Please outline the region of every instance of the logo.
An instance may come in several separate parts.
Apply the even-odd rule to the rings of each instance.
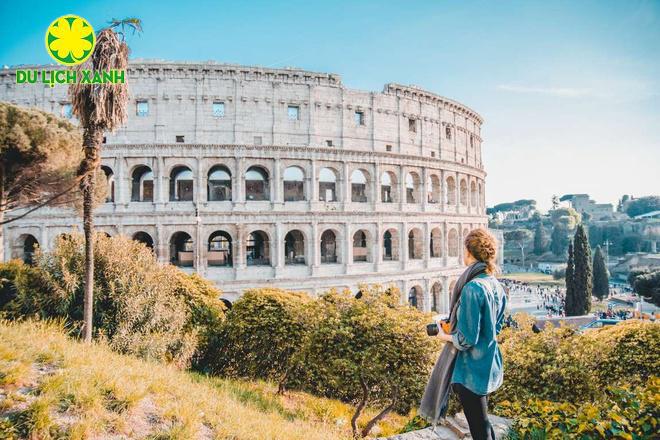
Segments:
[[[92,53],[96,42],[95,33],[89,22],[85,19],[76,15],[70,14],[56,19],[51,23],[46,32],[45,39],[46,49],[50,56],[58,63],[67,66],[72,66],[80,64],[86,61]]]

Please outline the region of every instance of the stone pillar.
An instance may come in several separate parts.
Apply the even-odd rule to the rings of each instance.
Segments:
[[[46,252],[50,251],[50,246],[47,227],[46,226],[42,224],[40,227],[40,232],[39,245],[41,250]],[[7,234],[2,234],[5,235],[9,235]]]
[[[204,164],[202,157],[197,157],[196,163],[197,169],[197,178],[196,180],[197,184],[197,188],[195,196],[198,205],[198,207],[200,203],[204,203],[208,201],[208,186],[207,182],[208,178],[208,170],[205,169]]]
[[[400,234],[400,242],[401,250],[400,257],[401,255],[402,266],[404,270],[408,267],[409,253],[409,249],[408,224],[404,222],[401,226],[402,230]]]
[[[457,213],[460,212],[461,201],[460,200],[460,183],[459,174],[457,171],[454,176],[455,180],[455,191],[456,211]]]
[[[445,171],[441,169],[440,176],[440,198],[441,210],[443,213],[446,212],[446,202],[447,188],[445,178]]]
[[[349,163],[344,161],[343,166],[343,179],[341,200],[344,204],[346,206],[351,203],[351,191],[350,170]]]
[[[443,221],[442,232],[442,237],[443,242],[442,245],[443,267],[447,267],[448,263],[448,235],[449,231],[447,221]]]
[[[372,180],[373,182],[372,201],[372,205],[375,209],[376,206],[382,202],[381,197],[381,167],[380,163],[376,162],[374,166],[374,175]]]
[[[199,206],[202,201],[206,201],[206,197],[202,197],[202,165],[202,161],[201,157],[197,157],[195,163],[195,167],[193,171],[195,188],[193,194],[193,200],[196,207],[199,208]]]
[[[168,199],[168,182],[164,163],[164,159],[162,156],[154,159],[154,181],[156,194],[154,199],[157,203],[161,204],[165,203]]]
[[[449,313],[450,300],[452,292],[449,289],[449,281],[448,277],[445,277],[442,284],[443,288],[441,296],[441,309],[443,313]]]
[[[459,265],[464,265],[464,257],[463,242],[465,237],[463,235],[463,223],[459,223],[458,225],[459,229],[458,234],[459,238],[458,249],[458,261]]]
[[[318,222],[313,220],[311,231],[308,248],[310,252],[310,264],[312,271],[313,276],[317,272],[320,265],[320,238],[318,232]]]
[[[283,193],[282,195],[283,185],[281,175],[281,158],[276,158],[274,162],[273,168],[273,172],[270,179],[270,200],[277,204],[283,204]]]
[[[423,310],[425,312],[431,312],[433,303],[430,281],[427,277],[423,281],[423,299],[424,297]]]
[[[422,195],[421,196],[422,205],[423,211],[428,211],[429,207],[428,196],[429,191],[428,182],[428,171],[425,166],[422,170],[422,178],[421,176],[422,181],[420,186]]]
[[[345,237],[344,244],[344,255],[345,273],[349,273],[351,267],[353,263],[353,240],[351,228],[351,224],[347,221],[344,225],[344,233]]]
[[[319,188],[318,175],[317,164],[316,160],[311,160],[311,170],[309,182],[308,191],[309,196],[308,200],[313,203],[318,202],[319,200]]]
[[[124,155],[118,154],[116,158],[117,162],[117,173],[115,187],[115,201],[114,201],[116,205],[124,204],[129,203],[125,196],[126,192],[125,163]]]
[[[279,221],[276,225],[276,229],[274,251],[275,249],[274,255],[271,255],[271,259],[272,257],[276,263],[276,276],[280,274],[284,267],[285,260],[284,237],[283,225]]]
[[[232,177],[232,199],[234,203],[244,203],[246,199],[245,196],[245,162],[245,158],[241,157],[235,159],[234,173]]]
[[[373,246],[375,247],[374,251],[374,255],[375,271],[378,272],[381,264],[383,261],[383,232],[384,234],[382,223],[379,221],[376,226],[376,235],[374,238],[374,242]]]
[[[423,247],[424,245],[423,252],[424,267],[429,269],[431,257],[430,247],[431,239],[430,241],[431,231],[430,223],[426,222],[423,230],[424,232]]]
[[[400,210],[403,211],[407,203],[406,190],[406,174],[407,170],[404,166],[400,166],[399,175],[399,200]]]
[[[155,241],[154,246],[154,250],[156,253],[158,261],[162,263],[169,263],[170,259],[169,250],[169,246],[168,237],[165,236],[162,224],[156,224],[156,235],[154,238]]]
[[[205,268],[205,260],[202,259],[202,254],[207,254],[204,250],[205,241],[202,236],[201,231],[202,227],[202,223],[201,216],[196,208],[195,217],[195,224],[194,253],[194,266],[195,272],[203,276]]]
[[[232,244],[233,249],[232,252],[233,263],[235,274],[235,278],[237,278],[236,272],[241,271],[246,269],[246,244],[247,242],[246,229],[244,224],[237,224],[236,232],[237,232],[235,241]]]

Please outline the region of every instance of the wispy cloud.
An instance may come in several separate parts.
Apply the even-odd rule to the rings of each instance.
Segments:
[[[592,90],[590,89],[563,87],[534,87],[510,84],[501,84],[496,87],[500,90],[517,93],[528,94],[539,94],[572,98],[593,95]]]

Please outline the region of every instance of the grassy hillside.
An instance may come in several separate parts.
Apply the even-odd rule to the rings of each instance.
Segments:
[[[0,438],[81,438],[210,439],[214,438],[249,439],[333,439],[350,438],[351,407],[340,402],[295,392],[282,396],[276,395],[276,388],[272,384],[231,381],[187,373],[168,366],[114,353],[100,343],[88,347],[66,337],[57,325],[31,322],[20,323],[0,321]],[[405,417],[390,415],[372,434],[381,435],[395,433],[405,422]],[[362,417],[366,420],[378,410],[372,409]]]

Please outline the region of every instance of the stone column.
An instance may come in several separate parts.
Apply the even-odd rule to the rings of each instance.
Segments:
[[[46,226],[42,224],[40,227],[40,231],[39,246],[41,250],[46,252],[50,251],[50,246],[47,227]],[[2,234],[5,235],[9,235],[7,234]]]
[[[405,271],[408,265],[409,255],[409,245],[408,240],[409,242],[408,231],[408,224],[404,222],[401,226],[402,230],[400,234],[400,241],[401,251],[400,255],[401,257],[402,267]]]
[[[318,175],[317,164],[316,160],[311,160],[311,170],[309,184],[309,190],[308,192],[310,195],[308,199],[311,203],[315,203],[319,201],[319,188]],[[311,108],[311,102],[310,105]]]
[[[376,226],[376,235],[374,238],[374,242],[375,250],[374,255],[375,271],[378,272],[381,264],[383,261],[383,232],[384,234],[382,223],[379,221]]]
[[[276,230],[274,247],[275,253],[270,257],[273,258],[276,263],[276,276],[281,275],[282,270],[284,269],[285,257],[284,240],[284,236],[283,225],[279,221],[276,225]]]
[[[343,162],[343,170],[342,191],[341,200],[344,204],[346,206],[351,203],[351,190],[350,171],[349,162]]]
[[[200,202],[206,202],[206,191],[202,190],[203,181],[204,181],[202,174],[202,159],[198,156],[195,161],[194,178],[195,187],[193,197],[194,202],[195,206],[199,209]]]
[[[423,296],[424,300],[423,309],[424,312],[430,312],[432,309],[433,301],[430,282],[430,279],[424,277],[423,282]]]
[[[162,263],[167,263],[170,261],[168,237],[165,236],[162,224],[156,224],[156,235],[154,238],[155,241],[154,246],[154,250],[156,253],[158,261]]]
[[[120,154],[116,157],[117,161],[117,172],[115,188],[115,205],[122,205],[128,203],[128,201],[125,196],[126,190],[125,165],[125,161],[124,156]]]
[[[456,211],[457,213],[460,212],[461,201],[460,200],[460,183],[459,174],[457,171],[454,176],[455,180],[455,191]]]
[[[154,158],[154,176],[155,192],[156,192],[154,200],[157,204],[162,204],[166,202],[168,194],[167,193],[168,187],[167,189],[166,173],[163,156]]]
[[[459,226],[458,237],[459,235],[458,252],[458,261],[459,265],[463,265],[464,263],[464,257],[463,242],[465,237],[463,235],[463,223],[459,223],[458,228]]]
[[[316,274],[320,266],[320,240],[318,236],[318,221],[312,221],[311,236],[308,241],[309,241],[308,250],[309,248],[310,261],[311,271],[312,275]]]
[[[431,230],[430,223],[426,222],[424,225],[423,253],[424,267],[429,269],[431,258],[430,245],[431,239],[430,241]]]
[[[276,158],[274,162],[273,169],[272,177],[270,179],[270,199],[276,204],[283,204],[283,200],[282,187],[283,185],[281,175],[281,158]]]
[[[246,228],[244,224],[237,224],[236,232],[237,230],[236,239],[233,245],[233,250],[232,255],[235,274],[235,278],[237,278],[237,272],[241,271],[246,269],[246,246],[247,241],[246,232]]]
[[[428,194],[429,190],[428,183],[428,170],[425,166],[422,170],[422,178],[421,176],[422,181],[420,186],[422,195],[421,194],[422,207],[423,211],[428,211],[429,209]]]
[[[447,188],[445,178],[445,171],[441,169],[440,174],[440,198],[441,210],[443,213],[446,212],[446,202]]]
[[[407,169],[403,166],[399,166],[399,200],[400,210],[403,211],[407,203],[406,190],[406,175]]]
[[[443,265],[443,267],[447,267],[448,263],[448,233],[449,233],[447,221],[443,221],[442,232],[443,241],[442,245]]]
[[[351,224],[347,221],[344,225],[344,233],[345,237],[344,244],[344,255],[345,273],[350,273],[350,269],[353,263],[353,240],[351,228]]]

